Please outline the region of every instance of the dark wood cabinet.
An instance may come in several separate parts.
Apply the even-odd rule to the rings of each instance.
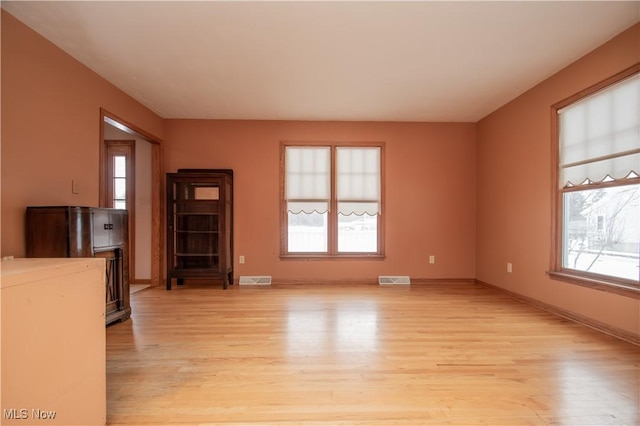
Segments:
[[[182,284],[184,279],[221,279],[225,290],[233,281],[233,172],[229,170],[182,170],[175,173],[168,173],[166,185],[167,189],[167,290],[171,289],[173,277],[177,279],[178,284]]]
[[[105,273],[106,293],[105,320],[107,324],[128,319],[131,313],[128,272],[128,218],[126,210],[72,206],[35,206],[26,208],[26,257],[41,258],[80,257],[100,257],[105,259],[106,267]]]

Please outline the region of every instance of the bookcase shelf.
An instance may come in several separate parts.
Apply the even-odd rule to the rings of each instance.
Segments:
[[[233,283],[233,172],[229,170],[212,169],[196,170],[181,169],[176,173],[167,173],[167,290],[172,289],[172,279],[176,279],[179,285],[183,284],[185,279],[201,279],[222,280],[224,290]]]

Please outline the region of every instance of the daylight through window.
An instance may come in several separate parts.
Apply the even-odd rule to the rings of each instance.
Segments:
[[[627,282],[637,286],[640,275],[640,113],[640,74],[631,75],[588,96],[557,109],[559,161],[558,178],[559,204],[558,225],[560,240],[559,263],[561,271],[577,273],[586,277],[609,278],[614,282]]]
[[[283,226],[283,254],[332,255],[360,255],[382,254],[380,214],[382,202],[381,186],[382,166],[382,147],[357,145],[313,145],[305,146],[283,145],[284,169],[283,203],[286,217]]]

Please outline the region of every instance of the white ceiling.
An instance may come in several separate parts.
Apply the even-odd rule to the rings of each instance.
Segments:
[[[164,118],[186,118],[475,122],[640,20],[640,1],[562,2],[391,2],[352,1],[348,2],[143,1],[139,2],[30,2],[2,1],[2,7],[90,68]]]

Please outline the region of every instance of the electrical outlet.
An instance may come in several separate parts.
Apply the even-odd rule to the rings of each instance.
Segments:
[[[508,273],[512,273],[513,271],[512,263],[508,262],[507,265],[507,271]]]
[[[435,256],[431,255],[429,257],[429,263],[431,264],[435,264]]]
[[[245,257],[244,255],[240,255],[239,258],[239,262],[240,264],[244,264],[245,262]]]

